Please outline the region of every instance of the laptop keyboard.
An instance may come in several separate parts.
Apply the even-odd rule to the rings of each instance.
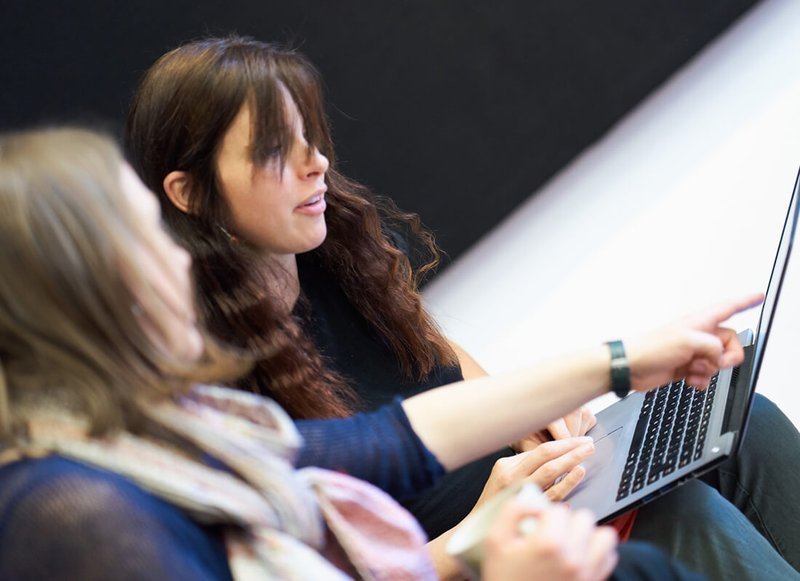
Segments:
[[[699,390],[680,380],[648,392],[643,403],[617,493],[618,501],[633,493],[701,457],[707,434],[709,419],[715,395],[718,376],[714,375],[707,390]]]

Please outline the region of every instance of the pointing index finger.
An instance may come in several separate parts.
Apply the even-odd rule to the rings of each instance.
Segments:
[[[715,327],[738,313],[748,310],[761,304],[764,299],[764,293],[753,293],[737,299],[731,300],[722,304],[710,313],[709,322],[711,326]]]

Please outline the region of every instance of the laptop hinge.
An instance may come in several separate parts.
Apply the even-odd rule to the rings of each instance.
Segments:
[[[722,428],[722,433],[730,432],[733,425],[737,431],[744,421],[744,416],[747,411],[748,405],[750,398],[750,382],[754,357],[754,345],[749,345],[744,347],[745,358],[741,365],[733,369],[727,399],[725,412],[723,417]]]

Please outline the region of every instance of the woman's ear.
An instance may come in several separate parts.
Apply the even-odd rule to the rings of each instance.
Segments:
[[[189,205],[191,193],[191,181],[189,175],[183,171],[172,171],[163,179],[163,187],[167,196],[175,207],[185,213],[189,213]]]

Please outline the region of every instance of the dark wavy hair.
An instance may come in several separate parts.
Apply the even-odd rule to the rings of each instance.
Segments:
[[[225,133],[245,103],[251,106],[253,129],[252,162],[260,165],[277,154],[284,164],[293,138],[286,119],[283,87],[297,106],[304,123],[306,141],[329,159],[326,220],[328,232],[325,242],[310,254],[337,279],[350,301],[387,341],[405,377],[425,377],[437,363],[455,364],[456,356],[423,307],[417,285],[421,276],[437,265],[439,256],[431,234],[422,227],[417,216],[400,212],[390,201],[373,195],[368,189],[337,172],[331,133],[323,102],[319,74],[310,62],[297,52],[251,39],[233,36],[192,41],[160,57],[146,73],[135,94],[126,127],[126,150],[141,179],[159,196],[165,220],[193,256],[199,308],[209,330],[224,341],[252,352],[258,361],[250,374],[238,382],[238,387],[269,395],[283,405],[292,416],[300,418],[343,417],[358,409],[358,398],[342,377],[328,367],[316,346],[286,309],[265,294],[266,282],[254,266],[257,256],[246,244],[234,244],[226,232],[230,214],[216,176],[216,157]],[[171,203],[162,185],[166,175],[176,169],[187,173],[191,183],[189,211],[184,214]],[[395,229],[409,235],[426,258],[423,266],[414,270],[406,256],[389,239]]]

